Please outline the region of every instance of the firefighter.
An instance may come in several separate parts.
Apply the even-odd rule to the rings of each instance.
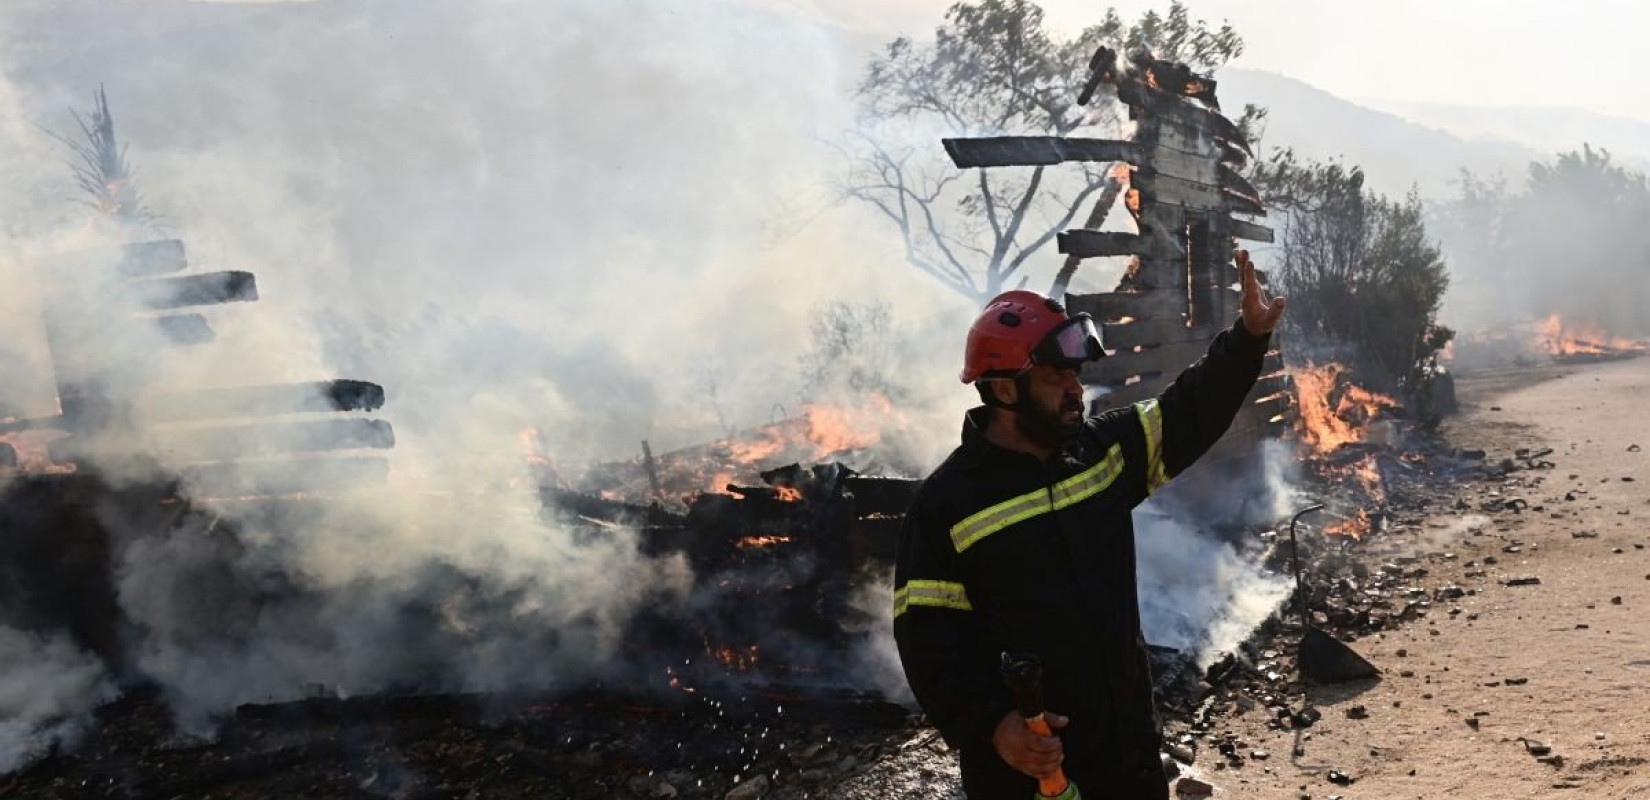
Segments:
[[[1160,735],[1137,601],[1132,509],[1210,448],[1229,426],[1258,377],[1268,342],[1286,303],[1261,289],[1246,253],[1240,251],[1241,317],[1213,339],[1206,356],[1186,369],[1159,397],[1092,416],[1085,416],[1079,366],[1105,355],[1097,329],[1087,314],[1067,315],[1059,302],[1030,291],[1008,291],[989,302],[968,333],[962,382],[975,385],[984,404],[966,413],[960,446],[928,477],[915,496],[903,529],[895,575],[894,630],[905,674],[920,705],[960,758],[964,789],[970,800],[1031,800],[1040,779],[1060,768],[1092,800],[1166,798],[1169,792],[1159,756]],[[999,676],[1001,653],[1026,652],[1042,658],[1048,719],[1057,735],[1041,737],[1027,730]]]

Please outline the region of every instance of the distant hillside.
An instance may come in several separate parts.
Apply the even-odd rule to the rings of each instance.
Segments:
[[[1478,141],[1496,140],[1518,144],[1548,154],[1578,149],[1584,142],[1608,149],[1624,163],[1643,169],[1650,168],[1650,122],[1570,108],[1533,106],[1489,106],[1485,107],[1372,101],[1369,105],[1424,124],[1440,128],[1467,139]]]
[[[1359,105],[1290,77],[1262,71],[1228,69],[1218,72],[1221,105],[1235,115],[1245,103],[1255,103],[1271,109],[1261,146],[1268,148],[1292,147],[1300,154],[1315,158],[1341,157],[1364,168],[1370,187],[1387,194],[1402,194],[1415,184],[1426,197],[1447,197],[1455,195],[1454,183],[1462,167],[1484,174],[1500,172],[1515,178],[1526,173],[1529,162],[1543,158],[1545,153],[1510,141],[1472,140],[1389,113]]]

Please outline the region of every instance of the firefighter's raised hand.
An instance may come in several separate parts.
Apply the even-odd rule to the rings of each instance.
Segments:
[[[1271,297],[1258,281],[1255,268],[1246,250],[1237,250],[1235,259],[1241,275],[1242,295],[1241,311],[1243,327],[1250,333],[1257,336],[1263,336],[1274,330],[1285,308],[1286,300],[1282,297]]]
[[[1016,711],[1011,711],[1000,720],[992,737],[992,743],[999,756],[1009,765],[1018,771],[1037,779],[1049,777],[1060,767],[1063,760],[1063,750],[1061,740],[1054,736],[1041,736],[1028,729],[1024,718]],[[1052,713],[1045,713],[1044,718],[1052,729],[1058,730],[1066,726],[1068,718]]]

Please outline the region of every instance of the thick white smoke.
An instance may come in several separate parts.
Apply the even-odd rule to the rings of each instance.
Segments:
[[[548,688],[607,674],[625,659],[624,627],[637,611],[682,607],[694,580],[682,559],[644,556],[636,531],[578,529],[545,517],[517,435],[538,428],[560,464],[629,456],[644,437],[662,451],[720,433],[703,389],[711,383],[737,426],[766,422],[776,403],[795,409],[809,312],[824,300],[880,301],[900,308],[901,331],[922,330],[964,306],[884,254],[887,243],[850,211],[830,211],[830,150],[819,143],[849,121],[836,33],[809,21],[740,4],[337,2],[299,6],[18,2],[0,11],[6,56],[0,98],[9,183],[0,189],[11,271],[28,275],[44,254],[107,242],[75,204],[63,147],[40,130],[72,131],[68,107],[84,108],[102,83],[158,224],[132,238],[181,237],[194,270],[243,269],[256,273],[261,301],[206,310],[217,341],[179,351],[155,339],[110,339],[96,326],[59,333],[120,376],[113,388],[127,394],[351,376],[383,383],[397,440],[387,487],[293,507],[274,517],[233,509],[158,531],[104,519],[124,542],[113,568],[131,663],[163,688],[185,726],[198,733],[236,703],[297,697],[317,683],[334,692]],[[22,334],[5,347],[34,391],[6,395],[7,413],[50,414],[54,377]],[[92,459],[104,477],[137,483],[158,474],[151,463],[115,458],[115,451],[141,450],[166,472],[173,456],[137,436],[115,436]],[[899,346],[895,369],[913,386],[948,387],[954,365],[923,348]],[[119,318],[120,287],[86,299],[94,318]],[[25,305],[4,323],[23,334],[41,324]],[[909,391],[908,428],[935,390]],[[911,437],[931,455],[954,435],[948,410],[944,440]]]
[[[55,746],[72,744],[84,727],[89,711],[117,695],[114,687],[100,660],[76,646],[67,635],[55,632],[45,636],[0,625],[0,775],[48,753]]]
[[[1135,512],[1141,624],[1149,642],[1182,650],[1202,664],[1234,649],[1288,598],[1293,585],[1289,576],[1265,571],[1258,561],[1263,542],[1245,537],[1290,515],[1299,478],[1292,444],[1268,441],[1250,458],[1218,465],[1229,470],[1237,465],[1253,471],[1223,476],[1211,474],[1217,464],[1202,461],[1186,472],[1205,495],[1191,498],[1174,482]]]
[[[495,690],[575,683],[623,659],[625,623],[638,611],[681,606],[695,582],[682,560],[644,556],[636,531],[575,529],[544,516],[517,433],[538,428],[558,465],[631,456],[644,438],[659,452],[717,437],[723,426],[768,422],[776,405],[795,409],[811,311],[826,301],[886,302],[896,313],[888,371],[901,382],[901,457],[932,465],[953,445],[970,393],[954,381],[968,305],[904,264],[889,231],[860,208],[832,205],[830,139],[851,123],[849,91],[869,46],[806,15],[739,2],[357,0],[267,5],[13,0],[0,7],[0,203],[6,287],[30,288],[40,255],[106,240],[87,223],[50,130],[71,131],[67,107],[85,108],[103,83],[158,224],[141,235],[183,238],[194,270],[241,269],[256,273],[261,301],[205,310],[217,341],[181,350],[149,338],[83,338],[133,393],[348,377],[383,383],[397,439],[388,486],[267,516],[232,510],[155,532],[104,519],[124,540],[113,575],[132,666],[161,686],[187,728],[199,732],[236,703],[294,698],[316,683],[341,694],[408,688]],[[0,293],[0,413],[51,414],[54,381],[39,333],[38,292]],[[5,646],[0,686],[30,685],[25,656],[69,665],[54,704],[21,708],[22,730],[37,744],[112,691],[92,662],[51,637]],[[1169,584],[1177,611],[1212,621],[1229,602],[1210,582],[1245,580],[1240,568],[1221,561],[1189,588]],[[104,451],[95,463],[108,478],[137,485],[157,472]],[[887,615],[888,597],[867,589],[865,615]],[[886,657],[873,672],[898,683]],[[109,450],[148,446],[133,436]],[[164,472],[171,455],[148,450]]]

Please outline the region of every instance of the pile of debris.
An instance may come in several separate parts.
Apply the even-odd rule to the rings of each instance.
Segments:
[[[830,794],[832,787],[890,749],[891,734],[912,728],[904,707],[854,693],[706,685],[695,690],[642,694],[601,687],[558,696],[446,695],[317,698],[282,704],[241,706],[211,740],[188,739],[174,732],[167,706],[151,694],[135,693],[99,710],[97,726],[73,753],[57,753],[10,779],[0,778],[0,797],[105,798],[207,796],[228,800],[273,797],[387,797],[446,800],[478,797],[593,800],[597,798],[776,798],[790,800]]]

